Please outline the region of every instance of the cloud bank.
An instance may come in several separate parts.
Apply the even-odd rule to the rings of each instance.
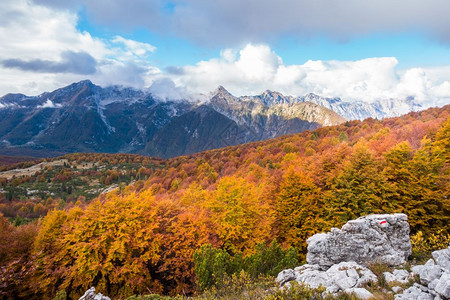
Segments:
[[[417,68],[402,70],[397,70],[398,60],[393,57],[371,58],[354,61],[309,61],[300,65],[285,65],[280,57],[266,45],[257,45],[249,44],[239,51],[229,49],[222,51],[220,58],[203,61],[191,66],[178,67],[167,74],[177,85],[185,87],[192,93],[210,91],[215,89],[219,84],[224,86],[235,95],[252,95],[257,94],[266,89],[279,91],[288,95],[300,96],[312,92],[323,96],[334,97],[340,97],[348,101],[359,100],[370,102],[378,99],[401,98],[413,97],[425,106],[436,105],[442,105],[450,102],[450,68],[446,67],[433,69]]]
[[[89,53],[82,52],[65,51],[61,53],[61,61],[53,61],[37,59],[26,61],[19,59],[7,59],[2,61],[1,64],[6,68],[14,68],[27,71],[46,73],[71,73],[85,75],[96,73],[96,61]]]
[[[171,33],[205,45],[238,45],[244,42],[266,42],[287,34],[295,36],[300,39],[316,35],[323,35],[338,40],[342,40],[380,32],[403,32],[413,30],[420,30],[432,37],[450,44],[450,17],[450,7],[447,0],[382,0],[372,1],[350,0],[243,0],[239,1],[219,0],[151,0],[135,0],[131,6],[127,0],[108,1],[104,0],[33,0],[37,3],[53,7],[71,9],[83,5],[91,19],[111,27],[120,25],[126,28],[147,28],[154,32]]]
[[[377,99],[413,97],[425,106],[450,104],[450,67],[398,69],[398,60],[394,57],[380,57],[351,61],[308,61],[302,64],[286,64],[280,56],[264,43],[245,43],[240,46],[223,49],[218,57],[185,66],[169,66],[162,70],[152,65],[151,58],[158,46],[131,40],[117,34],[110,39],[93,37],[89,32],[77,30],[77,12],[82,2],[78,1],[34,0],[2,0],[0,6],[0,96],[13,91],[34,95],[61,87],[76,81],[88,79],[102,86],[115,84],[140,88],[148,88],[162,98],[182,98],[199,93],[208,93],[221,84],[237,96],[257,94],[267,89],[279,91],[288,95],[300,96],[311,92],[328,97],[340,97],[347,101],[360,100],[371,102]],[[210,38],[221,42],[231,39],[236,42],[245,37],[253,37],[257,40],[289,31],[307,34],[323,31],[337,38],[344,38],[367,31],[388,28],[401,30],[415,24],[431,31],[433,26],[437,28],[450,28],[450,18],[439,18],[449,11],[443,1],[430,0],[425,8],[421,1],[373,1],[327,0],[303,1],[283,0],[275,6],[273,1],[207,1],[193,0],[188,3],[176,0],[170,3],[164,0],[147,1],[136,0],[133,6],[122,0],[112,1],[93,0],[85,3],[89,14],[99,14],[99,22],[112,22],[114,18],[130,27],[145,26],[158,28],[159,22],[170,21],[164,30],[180,30],[180,34],[200,40]],[[392,16],[398,14],[402,5],[405,10],[398,20]],[[423,10],[423,20],[411,18]],[[433,34],[444,38],[445,34],[436,29]],[[346,6],[351,12],[344,12]],[[435,23],[430,21],[433,14]]]
[[[160,73],[159,69],[149,64],[147,57],[157,49],[152,45],[131,40],[118,35],[110,39],[104,39],[93,37],[89,32],[77,30],[78,17],[76,11],[76,2],[48,1],[47,5],[36,5],[32,1],[22,0],[2,0],[0,4],[0,67],[0,95],[11,92],[21,92],[29,94],[36,94],[58,88],[76,81],[83,80],[88,78],[100,85],[107,85],[116,84],[137,87],[147,86],[151,84],[150,75]],[[58,9],[51,6],[58,5]]]

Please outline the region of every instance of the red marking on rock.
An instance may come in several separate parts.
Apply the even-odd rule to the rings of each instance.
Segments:
[[[380,222],[380,225],[386,224],[387,222],[388,221],[384,220]]]

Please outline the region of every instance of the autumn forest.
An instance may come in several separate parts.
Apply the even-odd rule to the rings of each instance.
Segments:
[[[1,166],[2,174],[18,168],[26,169],[40,162],[41,168],[28,173],[0,178],[0,297],[7,299],[52,299],[63,290],[69,299],[77,299],[91,286],[114,299],[124,299],[133,295],[152,294],[194,296],[221,280],[220,274],[244,271],[254,277],[262,273],[274,276],[283,268],[294,267],[305,259],[307,238],[316,233],[342,226],[346,221],[368,214],[402,212],[408,215],[412,235],[419,235],[425,240],[435,232],[450,235],[450,105],[389,119],[354,121],[278,138],[163,160],[128,154],[72,154],[52,159]],[[212,267],[220,257],[222,273]]]

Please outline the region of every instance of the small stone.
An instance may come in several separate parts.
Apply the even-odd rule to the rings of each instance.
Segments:
[[[351,289],[346,289],[344,292],[348,294],[353,294],[357,296],[359,298],[365,300],[369,299],[373,297],[373,294],[364,288],[349,288]]]
[[[396,294],[400,293],[403,289],[403,288],[398,286],[394,286],[393,288],[392,286],[392,291]]]

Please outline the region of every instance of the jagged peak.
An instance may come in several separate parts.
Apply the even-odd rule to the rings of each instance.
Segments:
[[[262,96],[267,96],[275,98],[278,97],[285,97],[282,93],[275,91],[273,91],[268,89],[264,91],[261,95]]]
[[[221,96],[233,96],[232,94],[221,85],[220,84],[212,94],[214,96],[220,95]]]
[[[314,93],[309,93],[305,95],[304,98],[311,99],[317,99],[322,98],[322,97]]]
[[[74,83],[76,85],[94,85],[89,79],[85,79],[87,80],[84,80]]]
[[[53,92],[60,91],[64,91],[70,89],[68,90],[78,89],[86,87],[96,87],[95,83],[94,85],[90,80],[81,80],[83,81],[75,82],[73,83],[64,87],[58,89]]]
[[[341,102],[342,101],[340,97],[331,98],[325,97],[323,97],[314,93],[309,93],[304,96],[303,97],[304,101],[309,101],[313,100],[317,101],[320,100],[324,100],[331,103],[337,102]]]

